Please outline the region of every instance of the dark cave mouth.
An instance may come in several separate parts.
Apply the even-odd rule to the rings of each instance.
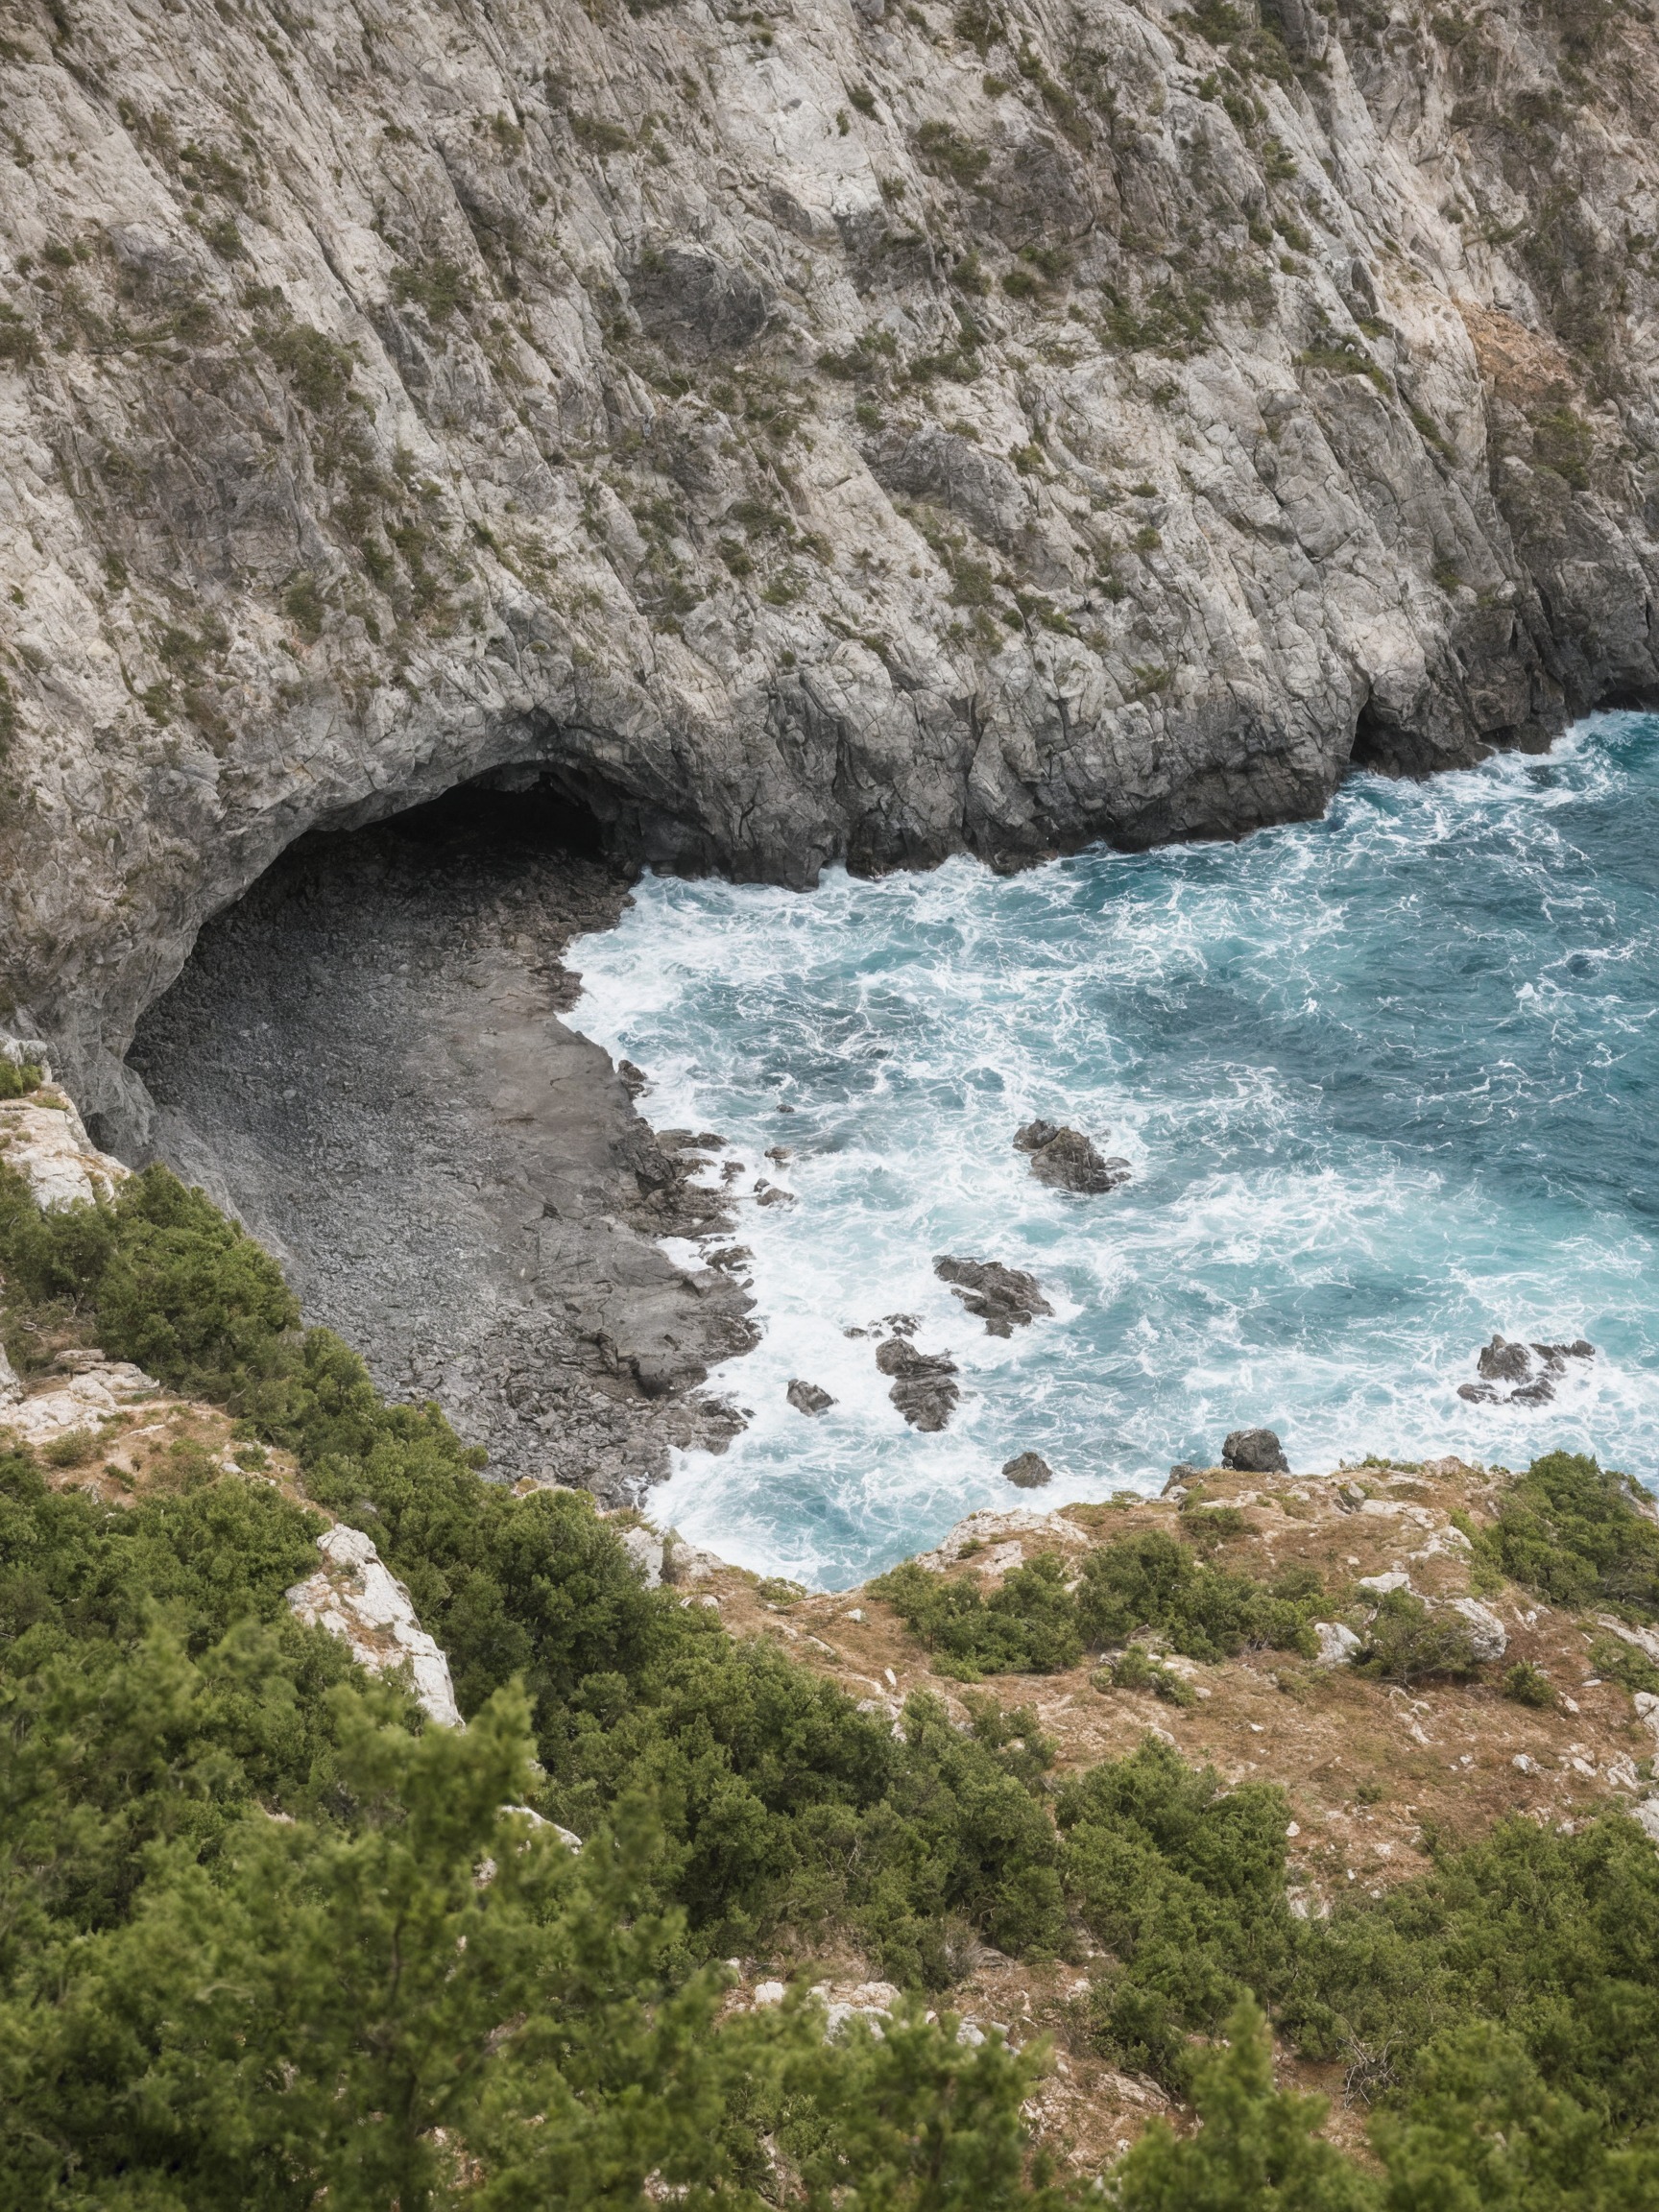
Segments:
[[[617,839],[589,804],[566,789],[540,764],[530,763],[493,769],[452,784],[437,795],[347,829],[313,828],[274,861],[268,876],[299,857],[321,857],[346,839],[392,841],[428,850],[434,861],[498,852],[503,863],[539,854],[602,863],[615,860]],[[262,876],[243,898],[251,896],[266,878]]]

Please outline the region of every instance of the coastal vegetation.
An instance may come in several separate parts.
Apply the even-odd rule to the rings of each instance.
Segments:
[[[1308,1914],[1286,1871],[1287,1799],[1267,1780],[1229,1787],[1158,1740],[1060,1780],[1035,1716],[971,1695],[964,1727],[936,1696],[911,1695],[896,1723],[668,1589],[646,1589],[616,1530],[583,1494],[493,1487],[434,1407],[388,1406],[338,1338],[304,1330],[275,1263],[202,1197],[153,1167],[108,1203],[40,1214],[18,1178],[0,1169],[0,1259],[8,1352],[25,1371],[77,1341],[128,1359],[234,1416],[231,1456],[179,1443],[118,1505],[20,1448],[0,1458],[0,2207],[152,2208],[743,2204],[1055,2207],[1098,2193],[1033,2148],[1025,2112],[1046,2053],[957,2036],[950,1993],[982,1949],[1081,1968],[1073,2044],[1166,2085],[1198,2125],[1153,2125],[1104,2176],[1105,2201],[1130,2208],[1635,2207],[1659,2188],[1659,1853],[1636,1822],[1612,1810],[1568,1833],[1513,1817],[1469,1839],[1426,1835],[1420,1874]],[[910,1567],[884,1584],[913,1628],[964,1671],[1036,1671],[1138,1631],[1204,1660],[1253,1644],[1298,1651],[1323,1599],[1305,1576],[1264,1584],[1204,1557],[1204,1541],[1146,1532],[1093,1551],[1079,1577],[1039,1559],[988,1598]],[[1647,1618],[1652,1527],[1624,1484],[1588,1461],[1551,1454],[1520,1478],[1480,1545],[1489,1572]],[[368,1531],[450,1657],[466,1732],[432,1727],[399,1685],[365,1677],[343,1646],[290,1614],[284,1593],[314,1566],[323,1509]],[[850,1947],[904,1992],[878,2035],[857,2020],[831,2036],[803,1989],[776,2008],[730,2010],[733,1955],[809,1971],[827,1946]],[[1369,2152],[1350,2156],[1320,2136],[1324,2102],[1275,2086],[1274,2052],[1334,2067],[1369,2114]]]

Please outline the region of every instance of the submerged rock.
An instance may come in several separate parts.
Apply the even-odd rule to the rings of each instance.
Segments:
[[[1032,1274],[996,1262],[942,1255],[934,1257],[934,1275],[950,1285],[968,1311],[984,1320],[988,1334],[1007,1339],[1016,1326],[1027,1326],[1038,1314],[1049,1315],[1054,1311]]]
[[[889,1396],[908,1424],[922,1431],[942,1431],[962,1393],[953,1379],[959,1370],[946,1355],[924,1355],[902,1337],[893,1337],[881,1344],[875,1355],[879,1372],[895,1379]]]
[[[1036,1452],[1028,1451],[1005,1462],[1001,1471],[1004,1478],[1017,1488],[1029,1489],[1045,1486],[1052,1479],[1052,1471],[1047,1462]]]
[[[1232,1431],[1223,1443],[1222,1466],[1233,1471],[1258,1474],[1289,1473],[1289,1467],[1278,1434],[1269,1429],[1258,1428]]]
[[[1039,1118],[1022,1127],[1013,1138],[1014,1147],[1031,1155],[1030,1173],[1045,1184],[1085,1194],[1109,1192],[1129,1178],[1129,1162],[1118,1156],[1103,1157],[1089,1138],[1074,1129]]]
[[[794,1379],[787,1384],[786,1395],[788,1404],[803,1415],[821,1416],[836,1403],[835,1399],[820,1386],[802,1379]]]

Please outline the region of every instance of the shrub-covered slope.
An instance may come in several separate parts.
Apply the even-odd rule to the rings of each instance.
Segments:
[[[278,1273],[254,1244],[156,1168],[103,1205],[46,1214],[0,1169],[0,1258],[10,1352],[25,1374],[72,1340],[145,1357],[168,1387],[220,1403],[248,1464],[180,1444],[115,1485],[89,1457],[52,1469],[19,1449],[0,1459],[0,2205],[78,2207],[641,2205],[647,2201],[962,2206],[1069,2200],[1093,2179],[1030,2138],[1043,2042],[955,2036],[953,2006],[990,1957],[1085,1969],[1062,2031],[1076,2067],[1104,2059],[1189,2101],[1200,2126],[1150,2127],[1105,2179],[1123,2206],[1636,2206],[1659,2185],[1659,1853],[1620,1811],[1559,1826],[1514,1816],[1461,1840],[1424,1837],[1421,1872],[1303,1913],[1287,1878],[1292,1805],[1268,1773],[1230,1782],[1159,1739],[1063,1768],[1035,1713],[937,1683],[891,1715],[669,1587],[648,1590],[617,1531],[582,1494],[493,1488],[434,1412],[384,1405],[344,1345],[299,1330]],[[1202,1666],[1299,1665],[1312,1612],[1347,1601],[1308,1569],[1266,1585],[1238,1551],[1243,1508],[1196,1508],[1150,1535],[1098,1528],[1083,1572],[1007,1575],[985,1612],[1038,1643],[967,1642],[1000,1668],[1066,1667],[1081,1648],[1206,1647]],[[1615,1479],[1557,1456],[1510,1488],[1474,1538],[1489,1580],[1560,1581],[1623,1625],[1650,1618],[1653,1526]],[[468,1730],[446,1734],[284,1606],[326,1511],[369,1529],[450,1653]],[[760,1970],[856,1955],[904,1990],[877,2036],[856,2022],[828,2040],[815,2006],[732,2004],[732,1953],[747,1989]],[[1274,2086],[1270,2042],[1304,2070],[1370,2102],[1370,2151],[1356,2158],[1319,2138],[1322,2104]],[[902,1574],[887,1589],[960,1667],[967,1595],[936,1619]],[[537,1813],[585,1839],[572,1855]],[[111,1466],[128,1418],[105,1427]]]

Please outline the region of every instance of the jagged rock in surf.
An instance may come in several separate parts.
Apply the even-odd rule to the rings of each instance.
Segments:
[[[802,1414],[809,1416],[820,1416],[836,1404],[835,1399],[820,1386],[802,1379],[794,1379],[788,1383],[785,1395],[789,1405]]]
[[[1460,1384],[1456,1395],[1470,1404],[1537,1406],[1551,1403],[1555,1395],[1553,1379],[1566,1373],[1568,1360],[1588,1360],[1596,1357],[1595,1347],[1582,1338],[1567,1343],[1529,1342],[1505,1339],[1496,1333],[1477,1358],[1480,1382]],[[1505,1390],[1501,1386],[1507,1382],[1518,1386]]]
[[[1224,1468],[1238,1472],[1262,1474],[1290,1472],[1278,1433],[1265,1427],[1232,1431],[1224,1441],[1221,1463]]]
[[[1026,1326],[1038,1315],[1049,1315],[1054,1310],[1031,1274],[1000,1263],[944,1255],[934,1257],[934,1275],[950,1285],[968,1311],[984,1320],[989,1334],[1009,1338],[1015,1326]]]
[[[1043,1183],[1087,1195],[1108,1192],[1129,1179],[1130,1162],[1118,1156],[1103,1157],[1090,1139],[1074,1129],[1039,1118],[1020,1128],[1013,1141],[1015,1147],[1031,1155],[1030,1173]]]
[[[942,1431],[962,1393],[953,1379],[958,1369],[946,1355],[924,1355],[904,1338],[896,1336],[880,1344],[876,1355],[878,1368],[895,1381],[888,1396],[910,1426],[925,1431]]]
[[[1035,1451],[1027,1451],[1005,1462],[1001,1471],[1005,1479],[1015,1486],[1023,1489],[1032,1489],[1045,1486],[1052,1479],[1052,1470],[1046,1461]]]

